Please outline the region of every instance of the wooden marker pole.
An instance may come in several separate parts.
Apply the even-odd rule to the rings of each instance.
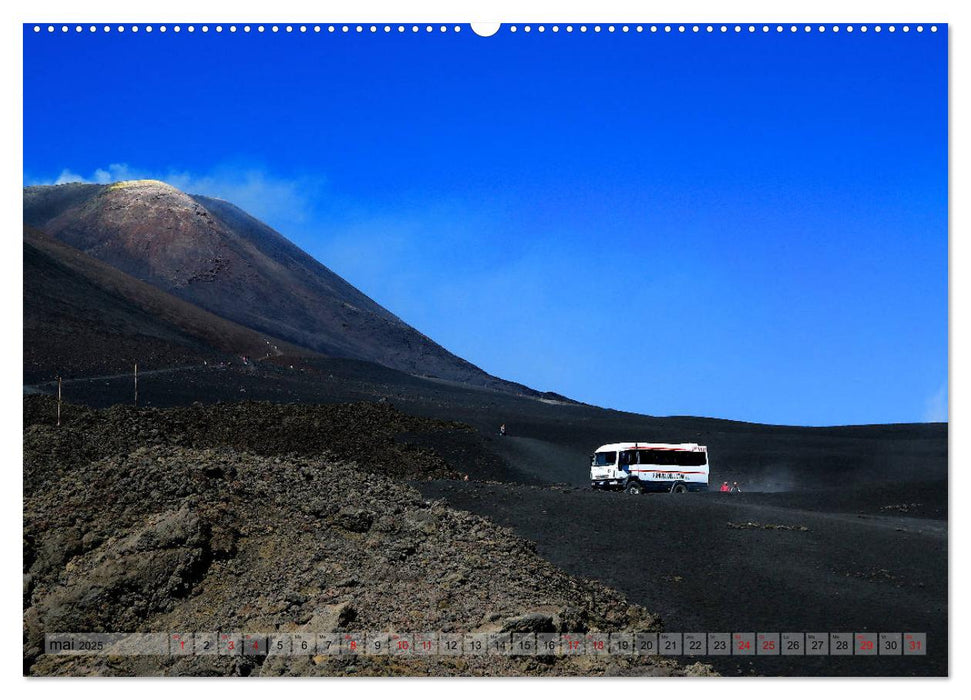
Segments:
[[[57,381],[58,385],[57,406],[57,426],[60,427],[61,423],[61,413],[62,391],[62,379],[59,375]]]
[[[134,404],[137,408],[138,402],[138,380],[137,361],[134,365]]]

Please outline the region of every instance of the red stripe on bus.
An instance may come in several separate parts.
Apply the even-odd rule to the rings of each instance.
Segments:
[[[681,448],[661,447],[657,447],[638,446],[630,448],[625,448],[632,450],[644,450],[667,451],[683,451],[698,452],[702,452],[705,450],[698,450],[691,448]]]
[[[704,474],[707,472],[701,471],[681,471],[677,470],[655,469],[632,469],[629,471],[636,472],[654,472],[667,473],[690,474]]]

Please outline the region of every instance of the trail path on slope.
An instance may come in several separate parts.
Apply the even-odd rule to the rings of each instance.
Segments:
[[[220,369],[219,364],[200,364],[142,370],[138,372],[139,378],[149,376],[204,369]],[[125,372],[106,375],[79,377],[62,378],[62,384],[73,384],[97,381],[108,381],[133,377],[133,372]],[[43,387],[57,387],[57,379],[49,381],[23,385],[23,394],[46,393]],[[251,361],[255,363],[269,358],[282,356],[283,352],[276,346],[272,346],[269,353]]]
[[[107,381],[133,377],[133,372],[126,372],[107,375],[80,377],[62,378],[62,384],[71,384],[98,381]],[[140,377],[201,369],[211,367],[211,365],[195,365],[153,369],[139,371],[138,376]],[[43,387],[57,387],[57,379],[33,384],[23,384],[23,394],[44,393]]]

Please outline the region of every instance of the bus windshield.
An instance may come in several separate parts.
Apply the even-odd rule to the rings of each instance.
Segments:
[[[609,466],[613,466],[616,462],[617,454],[614,450],[609,452],[598,452],[593,455],[592,465],[600,467]]]

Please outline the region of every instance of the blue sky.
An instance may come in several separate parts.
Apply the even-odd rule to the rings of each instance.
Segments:
[[[24,33],[24,183],[157,177],[189,191],[225,197],[260,217],[379,302],[449,349],[494,374],[602,406],[657,415],[687,414],[808,425],[936,420],[947,416],[947,32],[845,33],[507,33],[481,39],[465,28],[461,33],[238,34]]]

